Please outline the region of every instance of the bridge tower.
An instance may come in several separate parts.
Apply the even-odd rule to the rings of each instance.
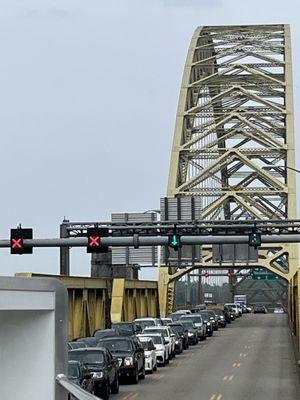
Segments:
[[[167,197],[190,196],[201,196],[203,207],[203,220],[233,220],[296,219],[295,148],[294,138],[291,49],[289,25],[275,25],[209,26],[198,27],[194,33],[189,47],[181,85],[171,157],[167,193]],[[298,259],[296,244],[270,244],[259,247],[258,263],[223,265],[223,269],[261,267],[269,270],[290,282],[296,272]],[[194,268],[219,269],[221,264],[213,262],[212,246],[202,246],[202,261],[184,269],[173,271],[165,265],[161,265],[159,279],[161,314],[167,314],[172,311],[176,280]]]

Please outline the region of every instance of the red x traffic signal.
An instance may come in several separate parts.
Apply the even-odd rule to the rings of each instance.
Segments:
[[[109,235],[109,231],[108,228],[99,228],[95,227],[97,228],[87,228],[87,237],[88,241],[87,248],[87,253],[107,253],[108,249],[108,247],[102,245],[101,240],[103,237],[107,237]]]
[[[16,229],[11,229],[10,240],[11,255],[12,254],[20,254],[18,255],[27,254],[32,254],[33,250],[32,246],[24,245],[24,239],[32,239],[33,237],[33,229],[29,228],[29,229],[22,228],[18,228]]]
[[[205,274],[205,278],[208,278],[209,276],[209,274],[206,270]]]

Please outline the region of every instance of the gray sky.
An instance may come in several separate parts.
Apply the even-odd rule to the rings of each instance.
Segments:
[[[300,34],[298,1],[252,0],[248,2],[235,0],[73,0],[0,0],[0,128],[1,132],[0,165],[2,171],[0,237],[8,238],[10,228],[21,222],[24,227],[34,227],[35,237],[57,236],[59,224],[64,216],[75,221],[109,220],[111,212],[135,212],[158,207],[160,197],[165,194],[169,160],[180,82],[187,49],[194,29],[199,25],[263,23],[290,23],[292,28],[294,67],[294,77],[297,78]],[[0,251],[1,274],[8,275],[23,271],[58,273],[58,250],[35,249],[33,256],[10,256],[7,248]],[[89,259],[84,249],[72,250],[72,273],[88,275],[90,270]],[[299,91],[299,79],[295,79],[295,111],[298,119]]]

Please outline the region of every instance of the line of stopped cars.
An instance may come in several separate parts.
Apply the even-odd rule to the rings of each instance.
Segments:
[[[147,373],[152,374],[159,368],[167,366],[172,358],[209,337],[220,328],[225,328],[227,324],[232,322],[246,311],[236,304],[227,304],[220,309],[208,310],[205,305],[199,305],[190,310],[178,310],[167,318],[138,318],[131,322],[111,323],[111,329],[96,330],[92,337],[83,337],[75,339],[68,344],[69,367],[68,378],[85,390],[104,400],[108,400],[111,394],[117,394],[119,390],[119,383],[127,383],[138,384],[139,380],[145,379]]]

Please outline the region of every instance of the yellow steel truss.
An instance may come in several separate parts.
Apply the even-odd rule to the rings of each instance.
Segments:
[[[170,165],[167,196],[201,196],[203,203],[203,218],[211,220],[228,219],[232,220],[245,219],[296,219],[296,194],[295,171],[295,155],[290,30],[288,25],[272,25],[226,26],[198,27],[193,35],[186,59],[179,99]],[[263,245],[259,250],[259,263],[254,266],[263,267],[281,276],[290,282],[297,269],[298,256],[296,243],[295,244]],[[220,264],[214,264],[212,260],[212,246],[204,246],[202,262],[171,274],[164,265],[160,270],[160,304],[163,315],[172,309],[173,297],[167,287],[186,273],[195,268],[220,268]],[[251,265],[235,264],[234,268],[251,267]],[[222,268],[232,268],[227,264]]]

